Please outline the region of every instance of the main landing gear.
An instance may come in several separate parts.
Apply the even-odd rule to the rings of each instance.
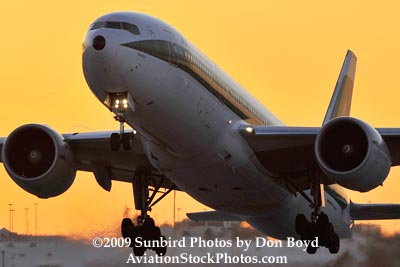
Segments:
[[[136,257],[137,256],[143,256],[146,250],[149,249],[154,250],[158,256],[164,256],[167,251],[167,247],[164,241],[166,240],[165,236],[161,235],[160,227],[156,226],[154,221],[148,214],[152,207],[156,204],[175,188],[170,188],[160,196],[157,200],[153,201],[157,193],[160,189],[163,183],[165,178],[162,178],[158,186],[153,189],[151,196],[149,196],[149,187],[147,183],[147,179],[148,175],[143,172],[134,177],[133,184],[134,197],[136,210],[141,210],[141,214],[137,219],[137,225],[135,225],[130,218],[123,218],[121,225],[121,233],[124,238],[131,238],[131,246]]]
[[[313,209],[311,216],[311,221],[308,221],[304,214],[297,214],[295,221],[295,225],[296,233],[300,236],[302,240],[315,240],[316,237],[318,237],[319,245],[328,248],[330,253],[337,254],[339,250],[340,246],[340,240],[339,236],[335,233],[334,228],[328,217],[325,213],[321,212],[322,200],[322,196],[320,180],[318,177],[312,177],[312,181],[313,180],[311,189],[312,201],[302,190],[300,193],[306,200],[310,202],[310,205]],[[315,254],[318,248],[313,246],[311,241],[307,248],[307,252],[310,254]]]

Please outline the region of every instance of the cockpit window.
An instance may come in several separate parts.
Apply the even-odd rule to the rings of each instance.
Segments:
[[[124,30],[131,32],[131,33],[136,35],[140,35],[140,32],[137,26],[136,25],[124,22],[106,21],[108,22],[97,22],[93,24],[92,25],[88,31],[93,30],[101,28],[108,28]]]
[[[108,21],[105,26],[107,28],[117,29],[121,29],[122,27],[121,28],[121,24],[120,22],[116,22]]]
[[[93,30],[105,27],[105,22],[97,22],[93,24],[92,25],[89,30]]]
[[[128,31],[136,35],[139,35],[140,33],[140,32],[137,26],[133,24],[123,22],[121,23],[123,28],[123,29]]]

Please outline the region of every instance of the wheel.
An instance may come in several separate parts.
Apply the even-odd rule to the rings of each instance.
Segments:
[[[145,251],[146,251],[146,248],[142,247],[138,247],[134,246],[133,249],[133,251],[135,256],[143,256]]]
[[[337,254],[339,252],[340,246],[340,239],[339,237],[335,232],[334,237],[331,243],[330,243],[328,248],[330,253],[333,254]]]
[[[318,218],[317,223],[319,225],[323,226],[328,224],[329,223],[329,219],[327,215],[324,213],[322,211]]]
[[[319,247],[315,247],[310,244],[309,244],[307,248],[307,253],[310,254],[315,254],[318,248]]]
[[[160,240],[161,236],[161,231],[159,227],[155,227],[152,229],[151,240]]]
[[[129,151],[132,150],[133,146],[133,133],[124,133],[122,136],[122,145],[125,151]]]
[[[147,217],[144,222],[143,225],[144,232],[145,231],[150,231],[155,227],[155,223],[153,219],[151,217]]]
[[[308,222],[304,214],[298,214],[295,219],[295,227],[296,233],[302,237],[305,235],[306,230],[308,226]]]
[[[121,223],[121,233],[124,238],[130,237],[129,238],[133,239],[134,231],[134,225],[131,219],[129,218],[124,218]]]
[[[149,218],[146,218],[143,224],[143,237],[147,240],[155,240],[159,238],[159,236],[156,236],[156,228],[154,220],[152,218],[148,217]]]
[[[336,234],[335,234],[333,225],[331,223],[327,223],[321,232],[319,236],[320,236],[321,240],[321,245],[324,245],[325,247],[329,247],[331,243],[332,243],[334,238]]]
[[[165,256],[167,251],[167,246],[163,246],[161,247],[157,247],[156,250],[155,249],[157,255],[160,256]],[[160,241],[162,240],[166,240],[165,236],[161,235],[160,237]]]
[[[155,227],[154,230],[154,237],[155,235],[158,240],[162,235],[161,236],[161,231],[159,227]]]
[[[143,256],[147,248],[143,246],[144,247],[141,247],[133,246],[133,251],[136,257],[137,256]],[[143,228],[139,226],[137,227],[135,227],[135,236],[138,237],[143,237],[141,238],[145,239],[143,235]],[[134,242],[133,244],[135,244]]]
[[[112,133],[110,139],[110,146],[112,151],[118,151],[121,145],[121,141],[120,136],[118,133]]]

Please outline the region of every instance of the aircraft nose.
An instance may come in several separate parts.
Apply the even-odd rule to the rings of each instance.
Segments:
[[[105,47],[106,43],[106,42],[105,38],[102,35],[98,35],[93,39],[92,44],[93,48],[97,50],[101,50]]]

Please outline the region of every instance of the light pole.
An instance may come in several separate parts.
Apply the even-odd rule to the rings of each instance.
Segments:
[[[29,232],[29,228],[28,215],[28,210],[30,209],[26,208],[25,207],[26,219],[26,234],[27,236]]]
[[[175,230],[176,218],[176,190],[174,190],[174,195],[173,210],[173,227]]]
[[[2,267],[5,267],[5,252],[6,251],[2,250]]]
[[[13,232],[14,232],[13,228],[14,224],[13,225],[14,221],[14,215],[15,209],[12,209],[10,210],[11,214],[11,227],[10,231]]]
[[[12,231],[12,220],[11,216],[12,212],[11,209],[12,211],[12,205],[14,204],[8,204],[9,206],[9,231]]]
[[[35,235],[38,235],[38,227],[37,212],[37,207],[38,203],[34,203],[35,207]]]

